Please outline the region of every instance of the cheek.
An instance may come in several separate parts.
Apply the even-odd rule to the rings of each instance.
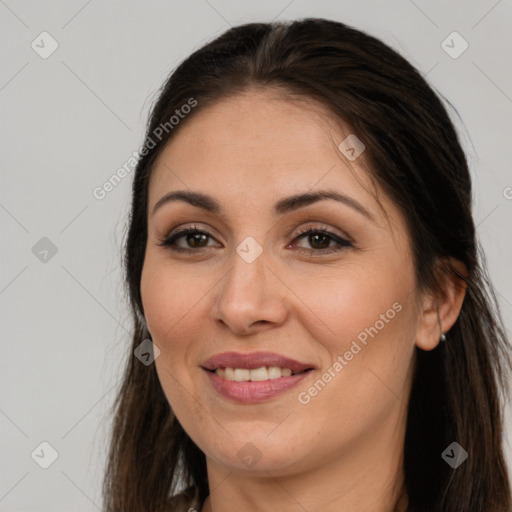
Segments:
[[[194,384],[190,366],[196,363],[192,360],[190,339],[200,339],[199,332],[201,323],[197,317],[197,304],[201,297],[201,289],[192,285],[190,276],[176,270],[149,255],[145,262],[141,278],[141,293],[145,316],[152,341],[161,351],[155,362],[156,370],[166,398],[177,417],[187,425],[203,422],[201,409],[195,400],[190,400],[189,394]]]
[[[300,316],[302,320],[309,319],[307,328],[315,339],[327,347],[330,354],[334,356],[349,350],[352,340],[366,341],[379,338],[383,340],[379,346],[389,343],[393,344],[395,339],[398,344],[405,333],[410,334],[414,324],[414,312],[410,306],[412,297],[411,291],[413,287],[412,268],[409,273],[407,263],[398,261],[393,264],[380,264],[375,261],[370,265],[350,264],[322,274],[305,276],[294,283],[294,292],[306,306]]]
[[[149,330],[154,341],[165,344],[167,339],[173,338],[175,333],[180,331],[183,322],[187,323],[189,315],[193,312],[194,308],[205,292],[201,287],[199,280],[195,281],[191,274],[178,271],[170,264],[148,253],[141,276],[141,294],[144,311]],[[203,279],[202,287],[206,286]]]
[[[337,277],[315,279],[315,286],[305,280],[297,294],[306,298],[305,303],[312,310],[302,318],[309,318],[308,328],[324,354],[324,366],[318,380],[301,389],[301,404],[314,416],[320,418],[329,409],[328,415],[335,417],[338,425],[355,421],[369,424],[387,412],[400,400],[407,402],[408,374],[414,347],[414,336],[416,325],[416,312],[413,306],[411,291],[413,285],[412,270],[408,275],[404,271],[408,266],[403,266],[400,274],[398,262],[395,268],[380,268],[374,266],[371,273],[366,269],[353,267],[344,269]],[[331,410],[332,404],[339,405]]]
[[[174,408],[180,406],[176,402],[182,400],[183,388],[188,389],[193,385],[192,377],[190,373],[198,362],[193,359],[191,339],[201,339],[200,331],[202,323],[197,317],[201,298],[204,294],[199,287],[193,285],[190,276],[176,270],[161,262],[156,262],[150,255],[145,264],[141,278],[141,293],[145,316],[152,341],[161,352],[155,361],[156,368],[164,391],[170,404]]]

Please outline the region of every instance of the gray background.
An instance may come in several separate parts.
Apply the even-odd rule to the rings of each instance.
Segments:
[[[254,2],[229,0],[155,1],[29,1],[0,0],[1,26],[1,64],[0,93],[2,129],[0,217],[2,240],[0,283],[1,318],[0,401],[0,511],[95,511],[101,508],[100,487],[105,459],[107,415],[125,358],[129,356],[129,320],[124,302],[119,250],[127,218],[132,172],[101,201],[92,196],[94,188],[102,185],[141,145],[148,110],[160,85],[174,66],[192,51],[234,24],[315,16],[339,20],[374,34],[399,51],[425,74],[429,82],[457,108],[464,124],[453,114],[471,163],[475,189],[474,215],[508,330],[512,325],[512,289],[510,223],[512,208],[512,143],[512,73],[507,55],[512,55],[512,1],[374,1],[278,0]],[[442,42],[455,30],[470,44],[466,51],[455,59],[443,49]],[[34,461],[50,461],[51,452],[39,443],[47,441],[59,454],[49,469],[43,469]],[[507,458],[512,464],[511,406],[507,408]],[[39,54],[52,48],[45,30],[58,44],[57,50],[45,59]],[[447,40],[453,51],[461,50],[461,40]],[[57,248],[57,253],[47,252],[45,237]]]

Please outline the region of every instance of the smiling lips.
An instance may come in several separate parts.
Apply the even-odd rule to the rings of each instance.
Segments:
[[[233,400],[241,402],[256,402],[266,400],[296,385],[308,375],[310,371],[314,369],[314,365],[300,362],[281,355],[269,352],[257,352],[245,354],[234,352],[225,352],[212,357],[203,363],[202,367],[206,372],[213,387],[222,395]]]

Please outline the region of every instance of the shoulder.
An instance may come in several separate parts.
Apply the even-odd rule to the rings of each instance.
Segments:
[[[174,496],[170,498],[169,497],[167,511],[170,512],[199,512],[198,487],[190,486]]]

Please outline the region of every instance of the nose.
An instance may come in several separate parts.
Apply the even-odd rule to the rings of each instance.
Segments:
[[[215,320],[223,329],[227,329],[239,335],[249,335],[259,331],[276,327],[284,323],[288,314],[287,306],[289,293],[288,288],[279,277],[278,273],[270,268],[263,252],[257,259],[250,263],[244,260],[238,253],[234,252],[231,267],[219,284],[217,290],[217,295],[212,312]]]

